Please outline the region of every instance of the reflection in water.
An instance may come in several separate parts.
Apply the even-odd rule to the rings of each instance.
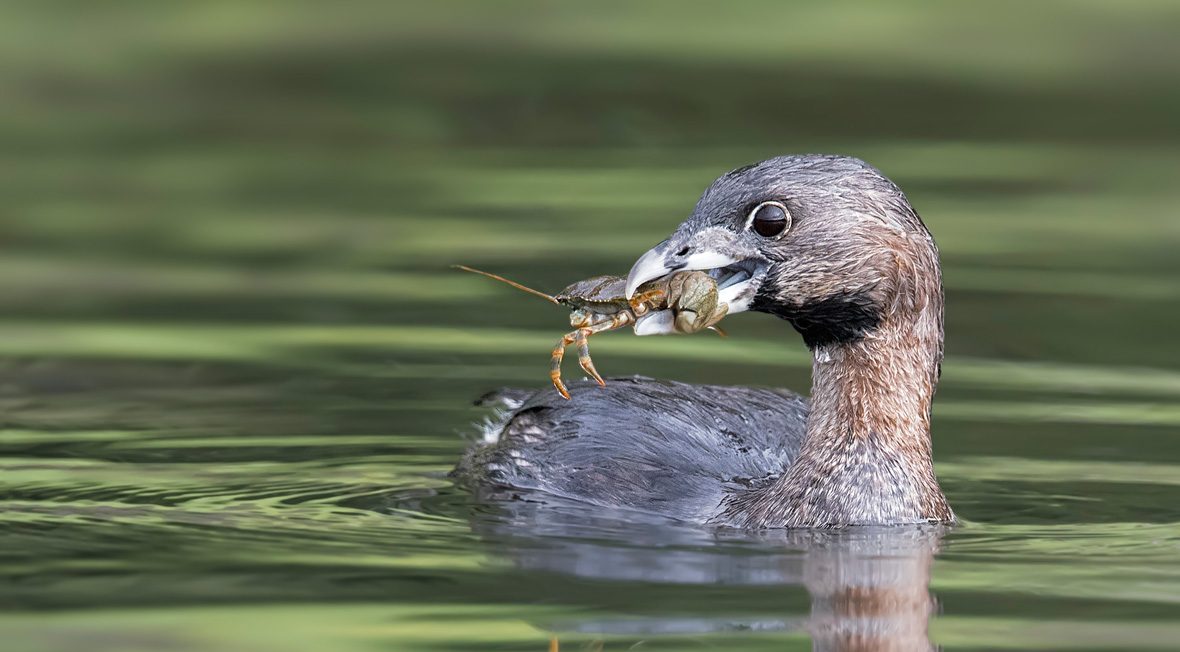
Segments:
[[[882,650],[917,650],[931,647],[927,635],[927,624],[934,602],[928,591],[931,565],[941,532],[923,530],[893,531],[881,529],[867,532],[851,531],[826,539],[818,535],[802,542],[804,553],[803,573],[804,583],[813,600],[808,627],[818,649],[845,650],[861,649]]]
[[[729,530],[709,530],[633,513],[603,512],[584,506],[516,501],[504,504],[497,514],[474,521],[473,528],[501,555],[523,570],[549,572],[586,579],[685,585],[805,587],[810,599],[810,615],[776,614],[772,604],[766,616],[752,618],[703,618],[645,617],[620,620],[585,620],[545,623],[551,631],[622,635],[680,635],[727,631],[806,631],[817,650],[911,650],[932,649],[926,630],[935,603],[928,590],[931,565],[947,527],[850,528],[836,531],[772,531],[753,534]]]

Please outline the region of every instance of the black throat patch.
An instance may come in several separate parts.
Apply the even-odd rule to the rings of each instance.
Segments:
[[[768,277],[756,294],[750,309],[775,315],[788,321],[799,332],[807,346],[812,349],[819,347],[856,342],[879,326],[883,318],[882,311],[867,292],[842,292],[797,304],[788,304],[781,299],[780,288],[772,277]]]

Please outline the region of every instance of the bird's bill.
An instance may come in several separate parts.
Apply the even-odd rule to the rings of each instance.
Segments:
[[[639,286],[677,271],[705,271],[718,282],[719,300],[729,305],[728,315],[748,310],[758,286],[765,274],[765,265],[753,259],[741,259],[715,251],[703,250],[673,260],[668,251],[670,247],[667,241],[646,252],[633,265],[627,277],[625,288],[627,297],[631,298]],[[658,311],[641,318],[634,330],[638,335],[673,333],[671,311]]]

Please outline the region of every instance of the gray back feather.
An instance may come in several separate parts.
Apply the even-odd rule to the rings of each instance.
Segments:
[[[807,401],[791,392],[759,388],[693,385],[635,377],[610,379],[604,388],[586,380],[569,384],[573,400],[565,401],[551,389],[539,390],[506,414],[494,440],[471,450],[455,474],[477,484],[534,490],[604,506],[639,510],[701,523],[716,514],[725,495],[763,485],[782,473],[797,454],[805,429]],[[514,400],[523,394],[510,392]]]

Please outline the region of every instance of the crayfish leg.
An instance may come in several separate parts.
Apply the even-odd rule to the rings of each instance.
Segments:
[[[665,299],[666,291],[662,289],[654,289],[638,294],[629,300],[629,305],[633,311],[640,314],[644,313],[654,305],[660,303]]]
[[[561,365],[564,355],[565,349],[576,340],[578,335],[582,331],[574,331],[563,336],[558,342],[552,353],[550,374],[550,378],[555,388],[566,400],[570,400],[570,395],[561,377]]]
[[[606,382],[596,370],[590,357],[588,345],[588,337],[596,333],[617,329],[625,326],[634,323],[634,317],[632,313],[624,311],[611,316],[607,319],[591,326],[579,328],[565,335],[558,342],[552,353],[552,359],[550,373],[550,378],[554,386],[561,395],[568,400],[570,396],[561,376],[561,367],[565,350],[570,344],[577,343],[579,354],[579,363],[583,370],[589,375],[601,386],[605,386]]]
[[[601,386],[606,386],[605,381],[597,371],[594,366],[589,353],[588,337],[593,332],[588,329],[581,329],[577,331],[576,342],[578,347],[579,357],[579,363],[582,369],[596,381]]]

